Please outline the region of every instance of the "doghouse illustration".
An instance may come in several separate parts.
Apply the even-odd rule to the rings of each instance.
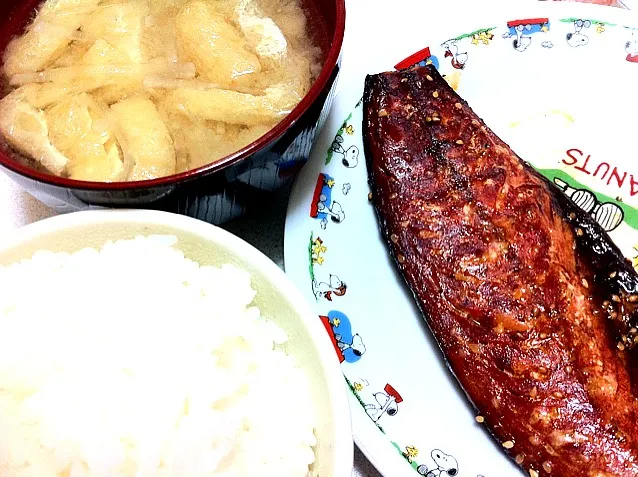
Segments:
[[[386,384],[383,391],[374,393],[375,403],[367,404],[365,406],[366,412],[375,423],[379,421],[383,415],[393,416],[398,413],[398,404],[403,402],[403,398],[392,385]]]
[[[328,219],[335,223],[341,223],[345,218],[345,213],[340,203],[333,200],[333,189],[335,182],[333,178],[327,174],[321,173],[318,177],[311,205],[310,216],[321,221],[323,229],[327,225]]]
[[[349,318],[344,314],[338,311],[330,311],[327,315],[319,317],[326,330],[333,344],[340,363],[346,362],[353,363],[359,360],[366,351],[365,345],[360,335],[352,332],[352,326]]]
[[[400,70],[409,68],[415,66],[425,66],[431,63],[437,70],[439,67],[439,62],[437,57],[431,54],[431,51],[429,47],[427,47],[414,53],[395,65],[395,69]]]
[[[507,26],[510,31],[503,36],[507,38],[514,38],[512,43],[515,50],[522,52],[528,48],[532,42],[532,35],[543,32],[549,31],[550,25],[548,18],[528,18],[530,19],[515,20],[507,22]]]

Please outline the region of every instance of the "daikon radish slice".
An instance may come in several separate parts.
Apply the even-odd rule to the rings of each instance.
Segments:
[[[187,79],[171,78],[164,76],[147,76],[144,80],[144,84],[145,88],[166,89],[176,89],[185,88],[201,90],[206,90],[215,89],[222,90],[226,89],[219,84],[195,79]],[[255,95],[263,94],[263,90],[258,90],[254,88],[246,87],[236,87],[235,91],[248,94]]]
[[[141,83],[144,76],[154,74],[163,74],[170,77],[187,79],[195,77],[196,71],[194,63],[173,64],[160,59],[147,64],[92,64],[51,69],[33,73],[20,73],[12,76],[9,83],[13,86],[20,86],[31,83],[44,83],[48,82],[67,83],[77,80],[85,80],[96,77],[102,81],[102,85],[115,84],[122,78],[138,76]]]
[[[121,76],[129,76],[138,75],[144,71],[144,66],[140,65],[98,65],[76,66],[61,68],[56,68],[34,73],[22,73],[14,75],[9,79],[12,86],[19,86],[31,83],[59,82],[58,83],[68,82],[75,78],[84,79],[91,77],[101,77],[104,84],[113,83],[117,81],[116,77]]]
[[[264,95],[252,95],[229,90],[210,89],[206,90],[186,88],[178,88],[167,95],[166,101],[177,109],[201,119],[251,126],[276,123],[288,114],[296,105],[300,99],[297,92],[289,90],[287,86],[276,86],[266,89]]]

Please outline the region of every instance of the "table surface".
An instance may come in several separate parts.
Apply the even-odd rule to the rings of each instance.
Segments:
[[[377,70],[379,48],[388,48],[387,39],[378,34],[384,24],[393,21],[405,21],[401,12],[412,12],[422,7],[424,0],[393,0],[393,11],[388,11],[387,0],[346,0],[347,10],[347,19],[342,58],[342,72],[339,79],[338,91],[348,87],[357,81],[361,82],[367,71]],[[265,209],[256,214],[235,220],[222,227],[241,237],[263,252],[283,269],[284,263],[283,242],[285,217],[290,187],[279,192],[275,200]],[[54,212],[22,190],[6,176],[0,173],[0,233],[4,235],[21,226],[55,215]],[[380,477],[380,475],[357,448],[355,454],[355,467],[352,475],[358,477]],[[590,3],[629,7],[638,0],[591,0]],[[444,9],[449,12],[458,11],[453,5],[461,2],[446,0]],[[428,29],[423,24],[425,18],[421,16],[420,25],[424,30],[436,30],[439,22],[433,21]],[[439,11],[437,17],[445,16],[445,11]],[[485,0],[497,4],[500,0]]]

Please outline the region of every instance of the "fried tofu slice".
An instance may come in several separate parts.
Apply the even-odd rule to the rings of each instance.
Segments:
[[[88,94],[84,93],[70,97],[64,101],[58,103],[46,111],[46,118],[50,128],[49,137],[53,145],[69,158],[68,171],[69,178],[80,180],[110,182],[124,179],[124,170],[123,161],[114,136],[108,127],[106,107],[100,104]]]
[[[235,9],[235,15],[242,32],[250,46],[260,58],[261,62],[271,68],[277,66],[278,62],[286,56],[288,51],[287,41],[278,25],[260,9],[258,5],[252,0],[239,0]]]
[[[86,40],[92,41],[103,40],[117,50],[126,63],[140,64],[146,60],[142,46],[142,41],[144,20],[151,12],[146,2],[127,2],[125,3],[118,3],[102,6],[90,15],[83,24],[81,30]]]
[[[157,108],[151,100],[144,98],[129,98],[113,104],[110,109],[119,144],[123,152],[125,161],[130,169],[128,179],[133,181],[140,180],[153,179],[173,174],[176,169],[176,160],[174,144],[167,128]]]
[[[24,34],[13,39],[8,45],[4,54],[4,73],[10,77],[19,73],[34,72],[39,71],[47,67],[63,54],[65,49],[72,40],[75,33],[86,19],[98,8],[99,0],[46,0],[35,19]]]
[[[107,103],[111,104],[123,99],[141,89],[144,73],[141,69],[139,73],[120,77],[118,82],[107,84],[110,80],[107,78],[103,78],[94,80],[95,86],[100,85],[96,88],[93,88],[95,96]],[[82,62],[87,65],[102,66],[123,64],[127,64],[130,60],[127,55],[103,38],[98,38],[84,56]]]
[[[251,51],[247,42],[239,30],[219,13],[212,4],[199,0],[194,0],[185,5],[180,11],[176,20],[176,30],[179,51],[185,61],[193,62],[201,78],[225,87],[233,85],[252,85],[253,76],[261,71],[261,64],[258,57]]]
[[[60,176],[66,169],[69,159],[56,148],[49,140],[49,130],[45,113],[41,110],[32,106],[18,90],[3,98],[0,102],[0,132],[11,146],[20,152],[34,159],[52,173]]]

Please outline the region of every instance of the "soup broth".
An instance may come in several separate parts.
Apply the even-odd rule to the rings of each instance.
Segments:
[[[11,40],[4,52],[2,72],[9,91],[0,102],[0,133],[12,148],[55,175],[89,181],[127,181],[153,179],[203,166],[237,151],[264,134],[288,114],[306,94],[321,68],[321,50],[311,41],[302,4],[294,0],[46,0],[25,32]]]

